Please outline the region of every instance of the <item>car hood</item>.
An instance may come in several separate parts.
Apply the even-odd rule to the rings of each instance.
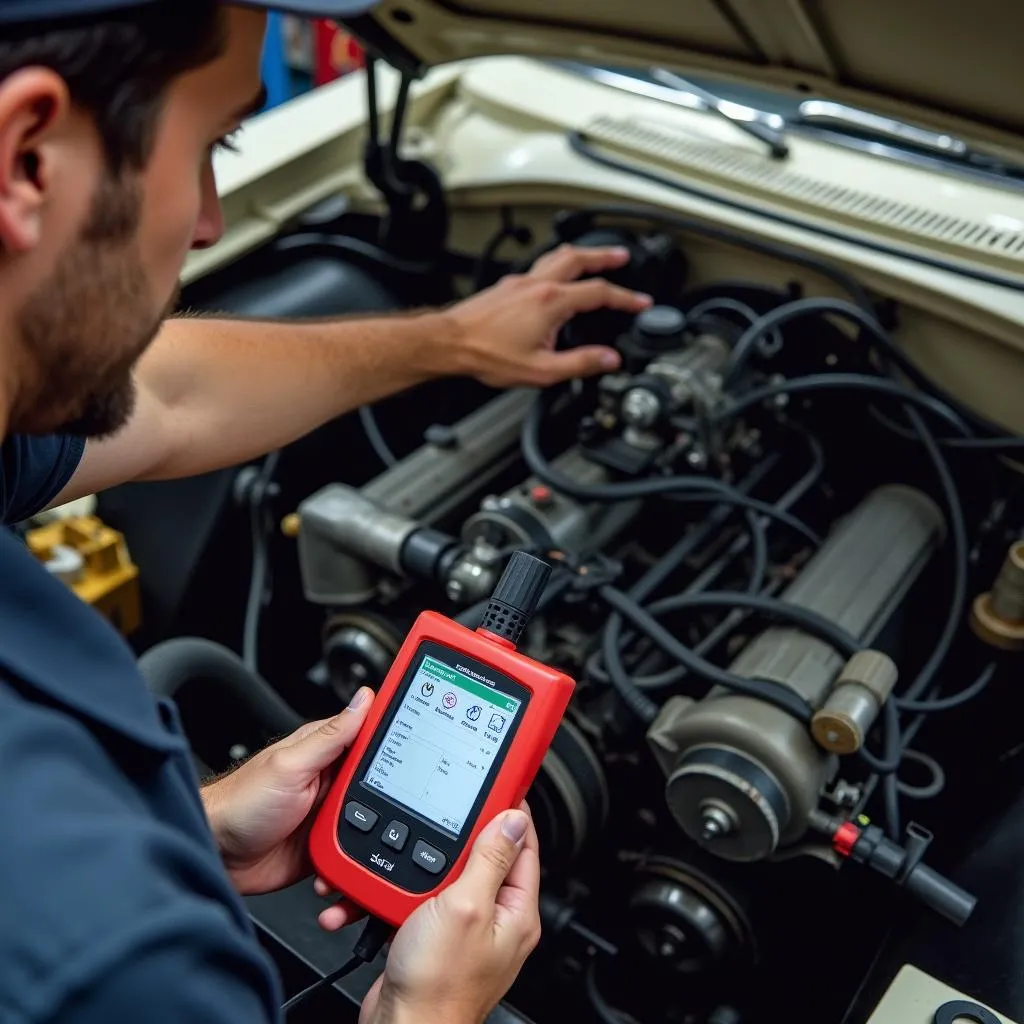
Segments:
[[[780,88],[802,95],[835,100],[957,136],[1018,159],[1024,158],[1024,79],[1020,73],[1024,5],[1010,0],[974,0],[969,4],[944,0],[527,0],[384,0],[367,15],[347,22],[354,33],[396,67],[413,72],[446,62],[496,54],[515,54],[604,65],[652,66]]]

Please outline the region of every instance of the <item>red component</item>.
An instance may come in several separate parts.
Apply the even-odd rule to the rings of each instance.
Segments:
[[[552,493],[549,487],[539,484],[531,488],[530,495],[531,501],[539,507],[544,507],[551,504],[552,500]]]
[[[347,73],[364,66],[364,54],[356,40],[330,20],[317,19],[314,25],[315,41],[315,61],[314,84],[320,86],[335,80]]]
[[[406,638],[382,686],[362,730],[346,757],[312,828],[309,849],[316,873],[337,891],[343,892],[363,909],[397,927],[419,906],[459,877],[478,833],[502,811],[519,806],[532,784],[564,714],[576,685],[570,677],[521,655],[484,631],[473,631],[440,614],[428,611],[421,614]],[[397,694],[398,689],[422,642],[430,640],[485,663],[526,687],[531,694],[522,719],[480,813],[451,869],[437,887],[427,893],[413,894],[401,889],[348,856],[338,844],[338,826],[346,795],[361,760]]]
[[[839,827],[833,838],[833,846],[837,853],[844,857],[849,857],[861,834],[861,830],[852,822],[848,821]]]
[[[516,651],[516,645],[510,640],[493,633],[479,626],[476,632],[491,642],[512,651]]]

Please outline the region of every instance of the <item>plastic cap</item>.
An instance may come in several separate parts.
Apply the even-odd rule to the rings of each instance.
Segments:
[[[545,589],[551,574],[551,566],[541,559],[522,551],[517,551],[512,554],[510,561],[496,587],[482,619],[480,628],[513,644],[517,644]]]
[[[522,551],[515,551],[495,589],[492,599],[513,608],[527,616],[532,615],[550,577],[551,567],[548,563],[532,555]]]
[[[675,338],[682,334],[686,326],[686,320],[684,315],[678,308],[662,305],[650,307],[638,314],[635,324],[636,332],[645,338],[654,339]]]

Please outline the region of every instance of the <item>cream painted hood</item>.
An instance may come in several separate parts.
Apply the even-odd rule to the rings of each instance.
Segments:
[[[353,32],[398,67],[414,69],[482,55],[515,54],[606,64],[662,67],[766,85],[843,102],[951,134],[1005,156],[1024,161],[1024,4],[1010,0],[769,0],[384,0],[369,14],[348,23]]]

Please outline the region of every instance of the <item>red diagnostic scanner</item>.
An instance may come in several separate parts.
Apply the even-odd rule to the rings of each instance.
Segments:
[[[432,611],[420,614],[382,685],[374,705],[315,822],[309,843],[316,874],[367,912],[398,927],[412,911],[459,876],[476,835],[499,813],[520,804],[531,786],[572,696],[574,680],[515,651],[552,571],[546,563],[523,552],[514,553],[476,632]]]

